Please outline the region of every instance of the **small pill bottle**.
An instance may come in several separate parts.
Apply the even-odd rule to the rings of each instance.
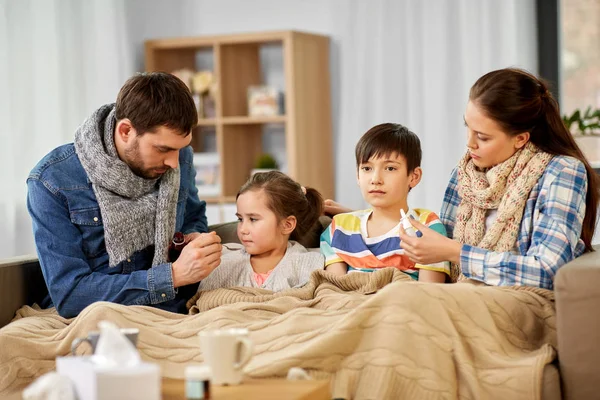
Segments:
[[[210,382],[212,375],[212,371],[208,365],[193,365],[185,367],[185,378],[186,400],[205,400],[210,399]]]

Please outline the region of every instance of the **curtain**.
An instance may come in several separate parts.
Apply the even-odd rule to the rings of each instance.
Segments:
[[[30,219],[26,207],[26,180],[30,171],[45,154],[61,144],[72,142],[76,128],[93,110],[102,104],[114,101],[119,88],[133,72],[124,16],[124,0],[0,0],[0,173],[3,189],[0,198],[0,258],[35,253]]]
[[[446,185],[452,170],[466,150],[466,132],[463,122],[463,115],[471,85],[483,74],[494,69],[516,66],[537,72],[535,0],[425,0],[415,1],[378,0],[370,1],[352,0],[344,8],[340,3],[340,12],[335,19],[335,42],[339,49],[335,64],[334,82],[339,92],[336,125],[336,196],[339,201],[354,208],[366,207],[357,186],[354,147],[361,135],[374,125],[384,122],[396,122],[405,125],[421,138],[423,178],[421,182],[409,195],[409,206],[428,208],[436,212],[440,210]]]

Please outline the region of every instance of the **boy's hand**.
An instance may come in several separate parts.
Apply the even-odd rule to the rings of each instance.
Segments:
[[[338,214],[343,213],[351,212],[352,210],[330,199],[326,199],[324,202],[324,211],[325,215],[334,216]]]
[[[460,260],[460,253],[462,246],[459,242],[452,240],[411,218],[408,219],[414,228],[422,233],[420,237],[408,236],[401,225],[399,231],[400,247],[405,250],[405,254],[413,261],[420,264],[431,264],[444,261],[449,261],[458,264]]]
[[[205,278],[220,264],[222,251],[221,238],[214,232],[200,234],[186,246],[183,249],[178,259],[172,265],[173,285],[175,288],[198,282]]]

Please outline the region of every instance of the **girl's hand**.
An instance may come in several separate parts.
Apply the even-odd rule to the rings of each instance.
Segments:
[[[330,199],[328,199],[324,201],[324,211],[325,215],[334,216],[338,214],[343,213],[351,212],[352,210]]]
[[[405,250],[405,254],[413,261],[420,264],[431,264],[444,261],[449,261],[453,263],[458,264],[460,260],[460,254],[462,246],[459,242],[452,240],[420,223],[412,218],[408,218],[413,227],[422,233],[420,237],[415,237],[407,235],[401,224],[399,232],[400,241],[400,247]]]

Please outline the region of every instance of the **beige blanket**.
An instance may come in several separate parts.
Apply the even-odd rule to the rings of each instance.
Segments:
[[[164,376],[181,377],[186,363],[203,361],[196,333],[201,330],[225,327],[247,327],[255,344],[254,357],[244,370],[251,377],[285,376],[290,367],[303,367],[316,377],[332,376],[332,397],[364,399],[408,398],[413,399],[540,399],[543,367],[554,360],[556,343],[554,302],[552,292],[532,289],[484,287],[465,283],[450,285],[416,283],[393,268],[369,274],[352,274],[337,278],[324,271],[316,271],[307,287],[273,294],[260,289],[222,289],[202,294],[191,309],[192,315],[177,315],[149,307],[97,303],[87,307],[76,319],[63,319],[51,310],[22,308],[13,322],[0,330],[0,394],[23,387],[36,377],[54,368],[54,357],[68,353],[71,341],[96,327],[98,321],[108,319],[123,327],[140,328],[139,349],[144,359],[160,364]]]

